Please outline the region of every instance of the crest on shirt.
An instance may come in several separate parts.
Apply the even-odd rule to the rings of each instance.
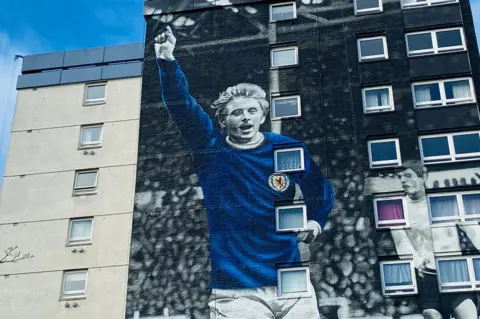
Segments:
[[[276,191],[281,192],[285,191],[289,186],[290,181],[288,176],[284,174],[280,173],[274,173],[269,177],[268,181],[269,185],[272,189]]]

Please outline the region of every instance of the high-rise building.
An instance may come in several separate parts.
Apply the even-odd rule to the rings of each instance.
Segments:
[[[147,25],[143,79],[136,200],[134,212],[127,301],[127,318],[315,318],[477,318],[477,293],[480,289],[480,174],[480,124],[478,106],[479,58],[469,1],[394,0],[199,1],[169,1],[146,1],[145,10]],[[329,184],[335,191],[334,201]]]
[[[312,319],[382,318],[479,319],[480,300],[480,173],[479,58],[470,5],[467,0],[297,0],[162,0],[145,2],[146,44],[65,52],[26,57],[18,85],[19,91],[0,206],[0,248],[6,249],[4,262],[0,261],[0,317],[29,318],[223,319],[227,318]]]
[[[131,223],[135,183],[143,53],[143,43],[129,45],[25,56],[17,86],[18,92],[0,205],[0,318],[22,319],[29,318],[120,318],[124,317]]]

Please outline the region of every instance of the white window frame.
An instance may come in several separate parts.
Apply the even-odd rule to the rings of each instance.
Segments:
[[[367,114],[383,112],[389,111],[393,111],[395,110],[393,94],[392,86],[379,86],[375,87],[368,87],[362,88],[362,97],[364,113]],[[368,91],[375,90],[379,90],[381,89],[388,89],[389,93],[389,105],[385,106],[383,106],[367,107],[366,98],[366,92]]]
[[[393,261],[381,261],[380,264],[381,279],[382,287],[382,291],[383,295],[388,296],[411,295],[417,294],[418,292],[414,265],[412,260],[395,260]],[[407,264],[407,262],[410,266],[412,281],[412,285],[404,286],[397,286],[387,287],[385,284],[385,279],[383,266],[387,264],[387,265],[392,264]],[[414,291],[406,292],[399,291],[397,292],[387,292],[395,289],[399,290],[412,289]]]
[[[300,95],[283,95],[281,96],[272,96],[271,99],[271,106],[272,104],[271,111],[271,119],[274,120],[292,118],[300,117],[301,115],[301,100]],[[275,102],[279,100],[292,99],[294,99],[294,97],[297,101],[297,113],[296,115],[284,116],[274,116],[275,111],[274,110],[275,106]]]
[[[428,0],[424,2],[420,3],[406,4],[405,5],[403,0],[401,0],[402,9],[406,9],[413,8],[430,6],[439,5],[445,4],[458,3],[458,0]]]
[[[376,197],[373,199],[376,228],[379,229],[402,229],[407,228],[409,227],[409,223],[406,197],[404,196],[389,196],[387,197]],[[403,208],[404,218],[403,220],[379,221],[377,204],[379,201],[392,200],[399,200],[397,199],[401,199]],[[402,221],[406,224],[404,225],[390,226],[385,226],[382,224],[389,224],[397,222],[402,222]]]
[[[279,68],[293,66],[297,66],[298,64],[298,46],[284,46],[280,47],[274,47],[270,49],[270,54],[271,60],[270,62],[271,68]],[[292,64],[274,65],[274,53],[279,51],[283,51],[292,50],[293,48],[295,55],[295,62],[296,63]]]
[[[400,150],[399,139],[397,138],[391,138],[387,139],[383,139],[373,140],[368,141],[368,148],[369,158],[370,168],[373,169],[379,168],[394,167],[398,167],[402,165],[402,162]],[[396,160],[389,160],[381,161],[373,163],[372,159],[372,155],[371,144],[375,143],[384,142],[390,142],[392,141],[396,142],[395,143],[397,158]]]
[[[88,269],[81,269],[79,270],[71,270],[65,271],[63,272],[62,281],[61,298],[62,300],[71,299],[85,298],[86,297],[86,293],[88,280]],[[85,275],[85,286],[83,290],[78,290],[69,292],[65,292],[65,286],[67,274],[73,274],[76,273],[84,273]]]
[[[86,218],[82,218],[70,219],[69,224],[67,243],[67,246],[81,245],[90,244],[92,243],[93,225],[94,224],[93,217],[90,217]],[[76,222],[83,221],[87,221],[87,220],[91,221],[90,234],[89,236],[85,237],[81,237],[72,239],[71,234],[72,236],[72,232],[73,224]]]
[[[464,203],[463,199],[463,195],[476,194],[480,195],[480,191],[463,191],[461,192],[456,192],[436,193],[427,195],[428,201],[427,201],[429,212],[430,224],[434,226],[441,226],[454,225],[458,223],[473,223],[477,224],[480,220],[480,214],[471,215],[467,215],[465,211]],[[430,198],[439,197],[445,197],[447,196],[455,196],[457,201],[457,206],[459,215],[454,216],[442,217],[432,217],[432,211],[430,202]],[[438,221],[437,224],[433,222]]]
[[[357,9],[357,1],[359,0],[354,0],[354,10],[356,15],[374,13],[383,12],[383,0],[378,0],[379,4],[379,6],[374,8],[361,9]]]
[[[82,125],[80,128],[79,148],[80,149],[95,148],[100,147],[102,146],[103,130],[103,124],[94,124],[90,125]],[[99,126],[100,130],[99,141],[93,142],[82,142],[84,131],[84,129],[89,128],[94,128]]]
[[[299,267],[279,268],[277,270],[277,298],[281,299],[288,298],[310,297],[312,293],[311,289],[310,280],[310,270],[308,266],[301,266],[303,267]],[[292,293],[288,293],[282,294],[281,291],[281,273],[284,272],[293,271],[297,271],[300,270],[305,270],[306,274],[306,291],[302,292]]]
[[[287,205],[277,206],[275,207],[276,229],[277,232],[289,232],[302,231],[307,229],[307,209],[305,204],[298,204],[296,205]],[[299,228],[291,228],[281,229],[280,226],[280,211],[283,209],[290,209],[293,208],[302,208],[303,214],[303,227]]]
[[[433,164],[455,162],[474,161],[480,159],[480,152],[469,153],[465,154],[455,154],[455,150],[454,146],[453,137],[456,136],[475,134],[480,134],[480,131],[471,131],[465,132],[450,133],[444,134],[425,135],[419,136],[419,145],[421,158],[423,164]],[[423,151],[422,138],[434,138],[436,137],[446,137],[448,142],[449,154],[447,155],[431,156],[425,157]],[[471,158],[476,157],[478,158]]]
[[[92,169],[90,170],[80,170],[75,172],[74,185],[73,189],[74,191],[74,195],[94,194],[97,190],[98,182],[99,169]],[[78,175],[84,173],[96,173],[95,185],[88,187],[77,187],[77,185]]]
[[[293,172],[304,171],[305,169],[305,164],[304,151],[303,147],[290,147],[288,148],[283,148],[274,150],[274,162],[275,172],[283,173],[286,172]],[[277,162],[277,154],[282,152],[291,151],[297,151],[295,150],[300,150],[300,152],[301,168],[297,169],[279,170],[278,171]]]
[[[293,20],[297,18],[296,2],[284,2],[280,3],[270,4],[269,14],[269,18],[270,22],[285,21]],[[293,9],[293,18],[288,19],[274,20],[273,17],[273,8],[279,6],[285,6],[287,5],[292,5]]]
[[[438,29],[427,31],[414,32],[405,34],[405,39],[407,46],[407,53],[409,57],[415,56],[432,55],[446,52],[459,51],[465,51],[466,49],[464,32],[462,27],[456,27],[454,28]],[[452,31],[456,30],[460,31],[461,41],[462,39],[462,45],[456,46],[438,48],[437,32]],[[413,35],[418,35],[421,34],[430,34],[432,42],[432,49],[427,49],[412,51],[410,51],[409,47],[408,36]]]
[[[389,58],[388,51],[386,36],[374,36],[376,37],[361,38],[357,39],[357,50],[358,54],[359,62],[387,60]],[[384,53],[382,54],[364,57],[361,54],[361,42],[366,41],[372,40],[376,40],[378,39],[382,39],[383,43]]]
[[[414,82],[411,84],[412,96],[415,108],[428,108],[445,106],[450,105],[457,105],[475,103],[476,101],[476,96],[472,78],[470,77],[464,77],[462,78],[452,78],[440,80],[430,81]],[[461,98],[447,99],[445,89],[445,82],[460,81],[464,80],[468,80],[469,82],[470,90],[472,94],[471,98]],[[440,92],[440,100],[423,102],[417,102],[415,95],[415,85],[433,84],[434,83],[438,83]]]
[[[84,96],[84,105],[100,104],[105,103],[106,103],[107,95],[107,82],[99,82],[95,83],[89,83],[85,85]],[[87,99],[87,92],[89,87],[93,87],[94,86],[105,86],[105,94],[103,98],[97,99]]]
[[[476,291],[480,290],[480,281],[476,281],[474,268],[473,263],[473,259],[480,259],[480,255],[476,255],[474,256],[458,256],[440,257],[436,258],[436,263],[438,275],[438,282],[440,293],[446,293],[466,291]],[[441,272],[439,264],[440,261],[449,261],[451,260],[466,260],[470,279],[471,280],[467,282],[449,283],[441,283]],[[470,288],[446,289],[442,289],[445,287],[468,286],[466,285],[470,285]]]

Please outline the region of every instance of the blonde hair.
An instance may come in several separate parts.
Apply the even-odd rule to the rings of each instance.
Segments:
[[[211,106],[215,111],[215,117],[220,123],[225,115],[226,106],[230,101],[236,98],[252,98],[256,99],[261,107],[264,114],[267,115],[269,110],[270,105],[266,98],[266,92],[259,86],[254,84],[248,83],[240,83],[236,85],[229,87],[223,92],[220,95],[218,99],[213,102]]]

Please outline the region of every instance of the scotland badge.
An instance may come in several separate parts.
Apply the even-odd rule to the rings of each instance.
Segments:
[[[270,187],[274,190],[280,192],[282,192],[288,189],[290,183],[289,178],[286,174],[278,173],[274,173],[269,177],[268,182]]]

